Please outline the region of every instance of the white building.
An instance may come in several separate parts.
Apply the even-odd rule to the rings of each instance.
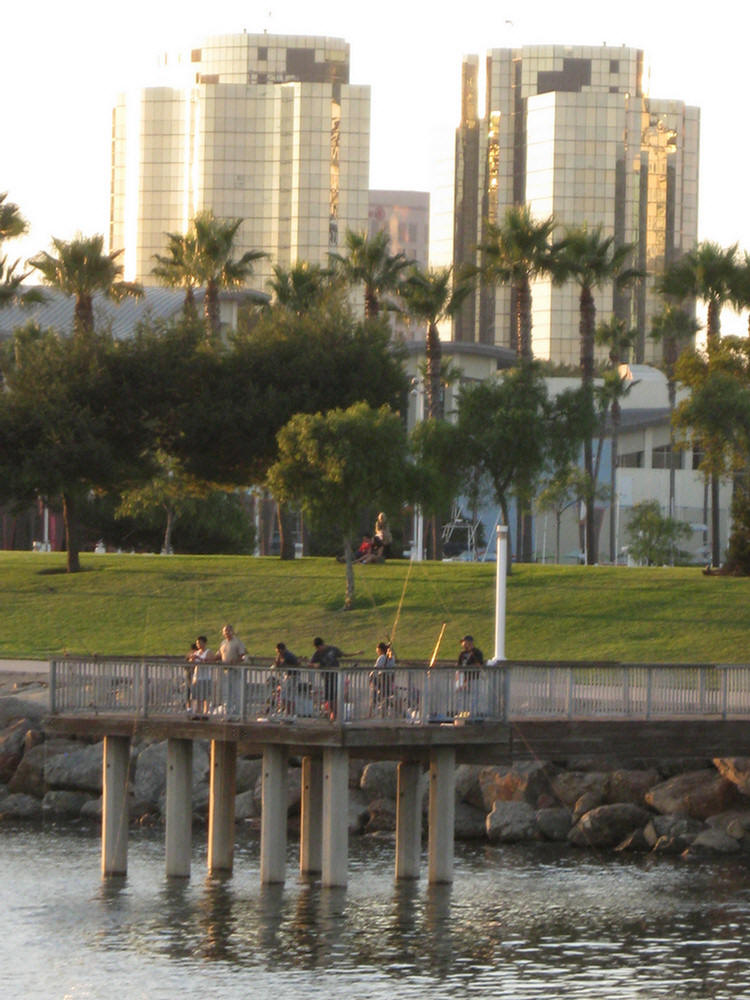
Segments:
[[[196,212],[209,208],[218,218],[243,218],[236,251],[264,250],[271,258],[257,263],[255,285],[262,289],[274,263],[288,268],[299,260],[326,265],[329,251],[337,249],[347,228],[366,231],[368,219],[370,87],[349,84],[349,45],[341,39],[242,34],[208,37],[199,48],[164,60],[164,71],[172,84],[120,95],[113,114],[110,246],[124,249],[126,276],[149,284],[154,254],[165,252],[165,232],[184,233]]]

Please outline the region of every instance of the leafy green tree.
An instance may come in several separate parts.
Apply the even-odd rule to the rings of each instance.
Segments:
[[[0,395],[0,494],[17,502],[61,496],[65,529],[68,572],[80,570],[80,513],[91,491],[116,489],[147,474],[151,430],[148,421],[139,418],[144,403],[127,362],[128,351],[105,336],[93,333],[85,337],[64,338],[52,333],[27,340],[5,354],[3,362],[4,391]]]
[[[556,224],[552,216],[538,221],[534,219],[528,206],[514,206],[507,209],[502,225],[488,224],[486,240],[480,248],[483,260],[482,277],[485,282],[510,285],[512,297],[514,347],[520,359],[531,360],[532,303],[531,282],[535,279],[552,273],[557,247],[550,241]]]
[[[567,228],[555,265],[555,277],[557,281],[572,280],[579,286],[580,336],[580,361],[583,389],[593,403],[594,353],[596,318],[595,291],[612,284],[617,292],[641,276],[640,270],[627,265],[633,250],[632,244],[617,245],[614,236],[605,236],[601,227],[590,229],[586,226]],[[586,499],[586,558],[589,563],[597,562],[597,554],[593,494]],[[592,437],[588,437],[584,442],[584,466],[592,491],[595,485]]]
[[[544,512],[549,511],[553,513],[555,518],[555,562],[560,563],[560,534],[562,517],[565,511],[575,504],[579,503],[589,492],[587,477],[585,472],[577,466],[568,464],[555,469],[538,495],[536,502],[538,509]]]
[[[630,553],[634,559],[647,565],[664,565],[678,557],[686,555],[678,549],[678,543],[690,537],[690,526],[667,516],[662,516],[658,500],[645,500],[633,506],[627,530],[630,537]]]
[[[463,436],[457,425],[444,421],[421,421],[416,424],[411,434],[410,443],[415,462],[414,477],[412,493],[424,514],[433,518],[441,517],[451,506],[471,472],[467,465]]]
[[[365,318],[374,319],[379,315],[383,304],[384,297],[397,292],[403,279],[405,269],[413,263],[402,253],[390,254],[390,236],[384,231],[379,231],[371,235],[348,230],[345,237],[346,255],[334,253],[330,254],[332,260],[347,283],[352,286],[363,285],[364,292]]]
[[[122,280],[123,266],[117,262],[122,250],[104,253],[104,236],[83,237],[79,235],[69,242],[53,238],[52,243],[56,255],[43,251],[28,262],[41,273],[44,283],[70,297],[75,298],[74,321],[74,333],[79,336],[88,336],[94,333],[94,321],[93,300],[96,293],[117,302],[128,296],[138,297],[143,294],[140,285]]]
[[[361,513],[373,505],[380,509],[398,508],[406,497],[409,472],[407,439],[400,416],[384,406],[377,410],[364,403],[359,403],[346,409],[333,409],[325,413],[297,414],[278,432],[279,456],[268,472],[268,484],[274,495],[282,502],[298,505],[314,525],[337,529],[343,545],[346,573],[345,610],[354,607],[355,587],[353,565],[353,545]]]

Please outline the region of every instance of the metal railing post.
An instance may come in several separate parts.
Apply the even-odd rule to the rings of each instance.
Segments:
[[[511,695],[511,680],[512,666],[506,665],[502,668],[502,673],[501,677],[502,681],[502,697],[501,716],[504,723],[507,723],[510,715]]]
[[[141,691],[142,699],[141,713],[143,718],[146,718],[148,714],[149,688],[150,682],[148,664],[142,663],[141,667],[142,675]]]
[[[50,710],[50,714],[54,715],[57,711],[57,664],[55,660],[51,660],[49,667],[49,688]]]
[[[721,700],[722,698],[721,711],[722,719],[726,721],[728,713],[728,674],[729,668],[724,668],[721,672]]]
[[[647,667],[647,686],[646,709],[646,718],[651,719],[652,701],[652,667]]]

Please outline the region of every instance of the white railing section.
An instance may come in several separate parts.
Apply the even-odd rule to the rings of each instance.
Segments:
[[[343,663],[337,672],[302,666],[282,673],[256,661],[236,666],[204,664],[201,682],[192,685],[192,666],[173,659],[65,658],[50,663],[50,709],[53,714],[110,714],[140,717],[206,718],[239,722],[329,720],[346,723],[378,721],[415,724],[551,719],[715,717],[750,716],[750,664],[666,664],[505,662],[461,672],[453,665],[441,664],[429,669],[422,664],[406,663],[379,673],[355,663]]]

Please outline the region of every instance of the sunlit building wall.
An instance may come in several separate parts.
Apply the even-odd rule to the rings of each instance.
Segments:
[[[616,314],[638,330],[636,361],[658,359],[661,349],[648,338],[651,316],[658,306],[653,290],[653,275],[694,244],[697,239],[699,111],[678,101],[652,99],[643,92],[643,55],[640,50],[610,47],[539,46],[489,51],[486,60],[484,108],[481,112],[479,61],[475,55],[465,59],[462,74],[462,112],[456,139],[454,262],[457,266],[482,264],[477,248],[485,240],[487,222],[501,223],[507,207],[527,203],[538,220],[553,215],[561,227],[578,225],[599,226],[619,244],[635,243],[633,263],[649,274],[628,290],[618,292],[610,285],[594,292],[599,320]],[[536,356],[567,364],[579,362],[578,293],[575,284],[554,287],[545,279],[533,286],[533,349]],[[507,346],[511,344],[511,295],[509,289],[478,288],[454,324],[454,339]]]
[[[346,229],[366,230],[368,220],[370,87],[349,85],[349,45],[340,39],[241,34],[209,37],[200,48],[164,60],[164,70],[178,86],[150,88],[119,97],[113,116],[110,245],[125,250],[126,275],[149,284],[154,254],[165,252],[165,232],[184,233],[193,215],[208,208],[219,218],[243,218],[236,251],[264,250],[271,258],[257,263],[255,284],[261,287],[270,276],[272,263],[288,267],[300,260],[327,265],[329,251],[340,249]]]

